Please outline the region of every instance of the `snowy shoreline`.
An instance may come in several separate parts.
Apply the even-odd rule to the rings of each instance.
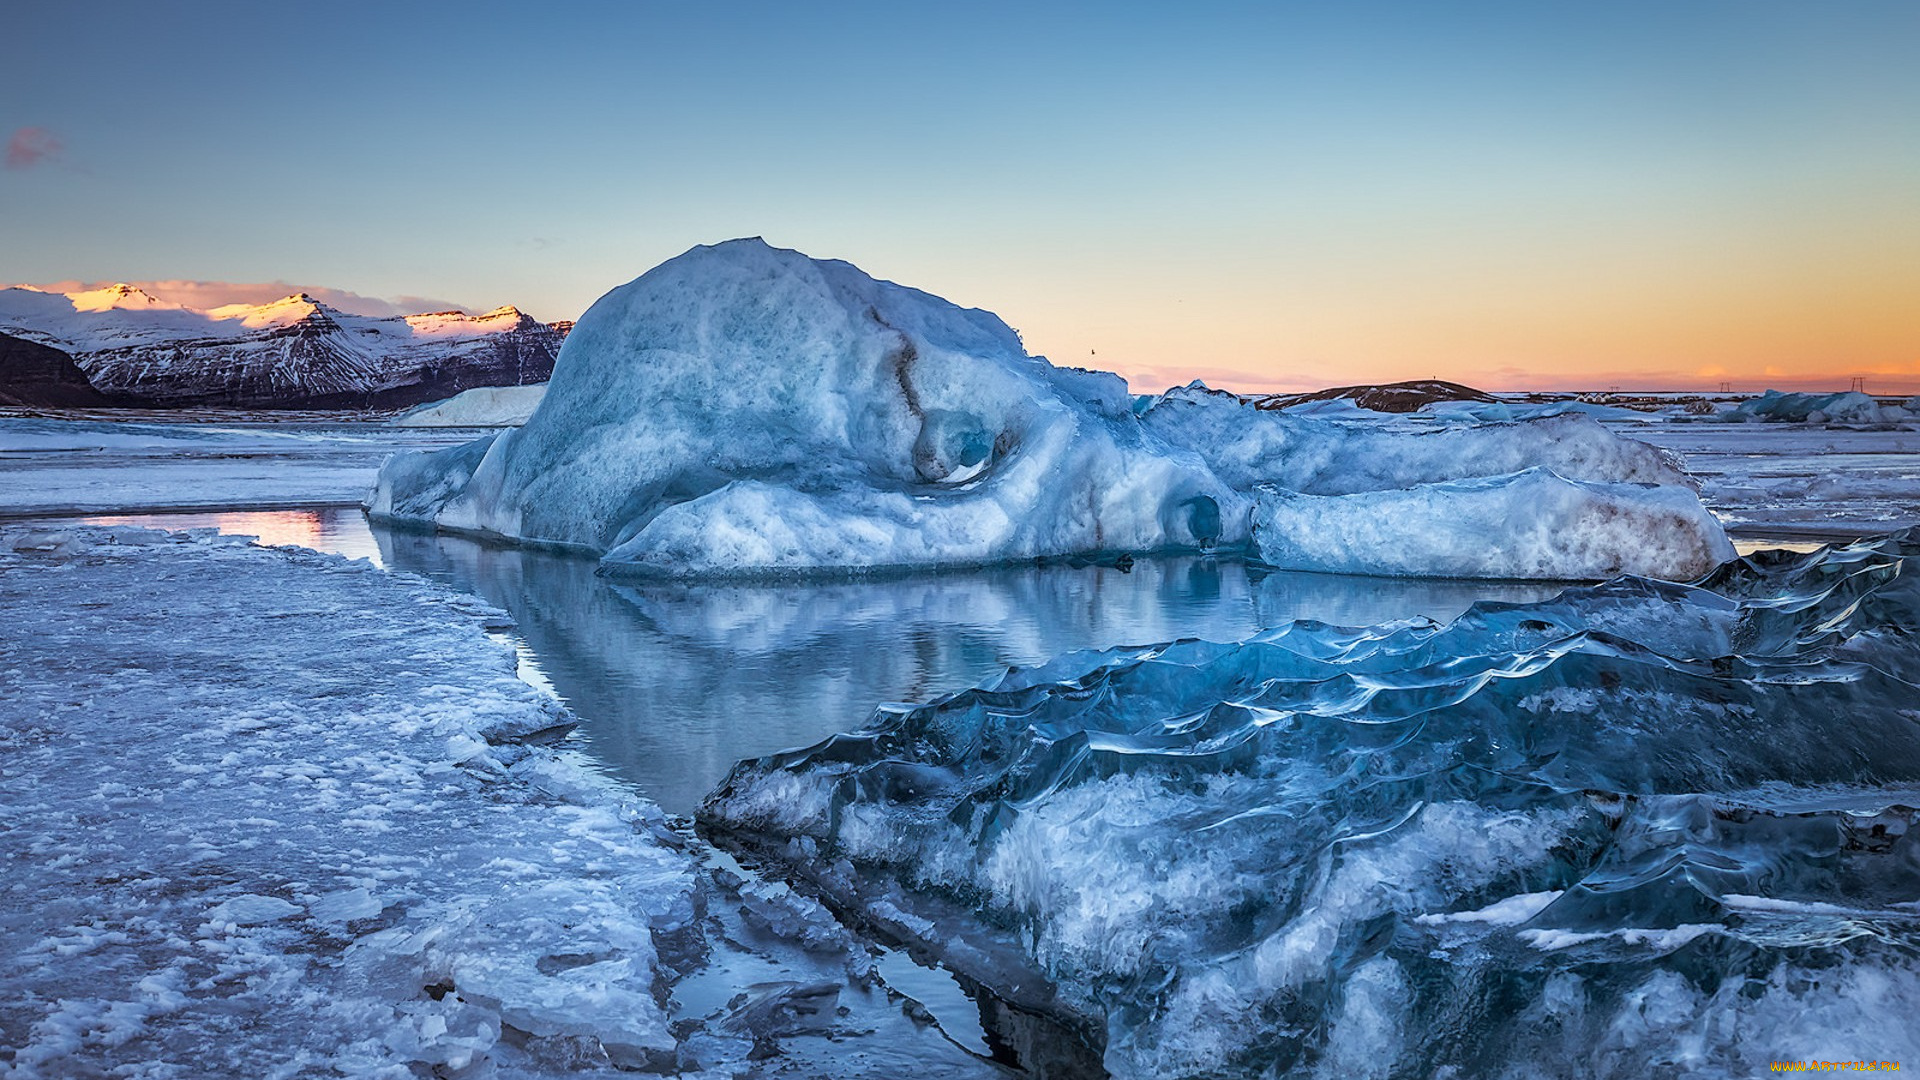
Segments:
[[[533,1075],[591,1042],[609,1063],[640,1064],[675,1047],[654,993],[659,946],[692,923],[692,865],[655,808],[596,775],[577,754],[538,745],[571,723],[563,707],[515,678],[511,652],[486,632],[504,616],[472,601],[370,566],[298,550],[257,548],[238,538],[169,534],[124,527],[50,531],[10,528],[0,549],[0,593],[13,621],[1,648],[7,884],[0,893],[7,998],[0,1011],[13,1074],[34,1077],[139,1065],[144,1074],[290,1075],[311,1068],[403,1077],[410,1062],[460,1069],[489,1057]]]

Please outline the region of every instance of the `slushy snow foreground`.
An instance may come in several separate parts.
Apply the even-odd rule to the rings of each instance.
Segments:
[[[998,317],[753,239],[696,248],[604,296],[570,333],[544,400],[525,425],[443,453],[398,455],[383,470],[370,507],[375,516],[596,552],[611,569],[688,576],[982,565],[1041,557],[1254,547],[1258,487],[1341,496],[1547,468],[1570,481],[1616,485],[1606,503],[1662,534],[1658,562],[1622,551],[1621,570],[1691,577],[1731,554],[1719,526],[1704,514],[1672,518],[1673,493],[1633,485],[1683,486],[1686,478],[1663,454],[1575,416],[1530,423],[1458,427],[1423,437],[1268,412],[1191,393],[1169,395],[1141,414],[1119,376],[1057,367],[1025,353],[1017,335]],[[1513,503],[1526,517],[1496,522],[1547,538],[1546,557],[1527,561],[1532,573],[1549,578],[1582,577],[1586,563],[1560,558],[1551,540],[1571,520]],[[1506,576],[1512,565],[1432,567],[1410,557],[1397,573]],[[1404,530],[1387,541],[1413,554],[1421,542]]]
[[[36,532],[16,527],[0,538],[0,819],[0,1073],[21,1076],[415,1076],[542,1075],[674,1061],[676,1043],[655,993],[665,950],[696,932],[694,862],[671,842],[659,813],[544,743],[568,728],[568,714],[515,677],[512,650],[482,628],[497,615],[448,593],[329,556],[246,547],[245,538],[179,536],[131,528]]]

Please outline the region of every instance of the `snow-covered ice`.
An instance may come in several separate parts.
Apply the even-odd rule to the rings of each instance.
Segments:
[[[335,558],[132,528],[38,531],[14,526],[0,544],[0,599],[10,623],[0,641],[1,802],[0,1017],[11,1075],[302,1075],[411,1076],[410,1066],[460,1071],[488,1059],[528,1074],[563,1072],[571,1059],[640,1064],[675,1047],[653,992],[662,941],[691,926],[694,864],[665,837],[659,811],[600,780],[575,757],[539,746],[571,722],[555,702],[514,678],[511,653],[486,636],[476,604]]]
[[[439,454],[399,456],[384,469],[370,509],[376,516],[595,552],[613,569],[676,576],[973,566],[1052,556],[1249,548],[1255,484],[1317,494],[1347,494],[1547,468],[1573,481],[1684,485],[1684,475],[1663,455],[1578,416],[1409,436],[1260,411],[1205,391],[1167,396],[1143,412],[1117,375],[1059,368],[1026,353],[1016,333],[995,316],[754,239],[696,248],[602,297],[572,328],[543,402],[524,425]],[[1720,539],[1711,518],[1694,516],[1700,550]],[[1627,571],[1666,573],[1668,563],[1639,563],[1629,550],[1621,559]],[[1547,577],[1574,577],[1569,567],[1551,566]]]
[[[1304,494],[1339,495],[1409,489],[1419,485],[1512,474],[1538,466],[1573,481],[1688,486],[1690,482],[1678,458],[1655,447],[1620,436],[1586,417],[1557,413],[1529,421],[1480,424],[1441,424],[1410,422],[1401,415],[1353,410],[1371,420],[1346,422],[1245,407],[1235,395],[1190,385],[1151,399],[1143,411],[1144,427],[1169,443],[1196,449],[1216,474],[1240,491],[1264,484]]]
[[[1233,644],[1195,641],[1072,655],[929,704],[882,707],[866,728],[742,765],[704,807],[709,823],[749,849],[788,854],[793,872],[910,939],[918,933],[987,985],[1008,985],[1105,1033],[1105,1064],[1116,1076],[1425,1075],[1750,1075],[1775,1059],[1908,1060],[1920,1054],[1920,829],[1919,649],[1919,538],[1909,534],[1813,554],[1766,553],[1729,564],[1695,587],[1627,577],[1530,605],[1484,604],[1446,626],[1416,621],[1353,629],[1299,622]]]
[[[1412,413],[1394,414],[1358,408],[1349,401],[1314,402],[1233,422],[1234,396],[1190,386],[1144,401],[1154,405],[1149,424],[1180,418],[1219,472],[1251,480],[1246,463],[1276,459],[1295,463],[1295,471],[1274,480],[1283,489],[1315,494],[1394,488],[1426,480],[1404,474],[1421,459],[1444,474],[1449,453],[1474,455],[1469,473],[1480,478],[1544,464],[1565,478],[1589,482],[1620,478],[1674,482],[1656,461],[1615,459],[1602,469],[1583,472],[1579,458],[1618,452],[1571,421],[1575,415],[1595,419],[1631,440],[1624,447],[1655,446],[1673,454],[1666,463],[1683,469],[1709,509],[1727,528],[1745,536],[1854,538],[1920,525],[1920,408],[1872,400],[1861,394],[1799,395],[1774,392],[1700,416],[1679,405],[1652,412],[1577,401],[1438,402]],[[1481,425],[1477,449],[1445,433],[1462,425]],[[1826,416],[1816,406],[1837,400],[1855,405]],[[1505,464],[1483,455],[1499,453],[1499,432],[1508,431]],[[1748,405],[1756,418],[1782,422],[1750,423],[1737,410]],[[1548,434],[1530,446],[1523,432]],[[1537,423],[1515,428],[1509,422],[1530,419]],[[1218,432],[1210,446],[1202,435]]]
[[[394,419],[393,424],[406,427],[502,427],[523,425],[545,397],[546,383],[521,386],[501,387],[478,387],[464,391],[447,399],[419,406]]]
[[[1131,401],[1117,377],[1059,369],[1025,354],[1016,335],[996,317],[864,275],[848,264],[813,260],[751,240],[691,250],[602,298],[574,327],[543,402],[526,425],[430,460],[402,459],[383,472],[374,513],[604,552],[609,563],[670,574],[979,564],[1070,552],[1143,550],[1244,543],[1247,499],[1221,486],[1197,459],[1147,442],[1130,422]]]
[[[1538,467],[1515,474],[1352,495],[1311,495],[1276,489],[1262,493],[1255,511],[1254,530],[1261,559],[1275,566],[1365,574],[1522,579],[1604,579],[1629,571],[1671,580],[1693,579],[1734,556],[1734,547],[1694,493],[1687,488],[1577,482]]]

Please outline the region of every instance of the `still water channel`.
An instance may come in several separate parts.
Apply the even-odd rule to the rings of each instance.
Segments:
[[[1047,565],[855,582],[715,584],[621,582],[599,575],[592,560],[481,544],[462,538],[372,528],[357,509],[149,515],[86,519],[173,529],[207,528],[340,554],[438,580],[510,612],[525,678],[554,692],[579,716],[581,748],[674,814],[689,814],[736,761],[814,742],[859,726],[883,703],[928,701],[996,678],[1009,667],[1034,665],[1068,652],[1196,637],[1227,642],[1301,618],[1357,626],[1413,617],[1450,619],[1478,599],[1526,602],[1556,594],[1558,585],[1390,579],[1266,571],[1232,559],[1193,557],[1139,561],[1131,567]]]

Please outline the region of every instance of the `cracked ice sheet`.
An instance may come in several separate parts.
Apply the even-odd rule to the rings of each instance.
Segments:
[[[37,531],[16,526],[0,532],[0,906],[0,1073],[23,1076],[414,1075],[411,1064],[536,1076],[671,1059],[674,1043],[655,998],[656,934],[669,941],[693,923],[693,866],[664,836],[659,812],[589,772],[572,754],[510,741],[568,719],[555,703],[515,678],[512,652],[485,635],[472,600],[333,557],[126,528]]]
[[[1886,426],[1871,428],[1795,424],[1670,423],[1634,425],[1630,435],[1684,455],[1689,472],[1702,482],[1702,499],[1730,527],[1755,535],[1808,535],[1850,537],[1882,533],[1920,524],[1920,434],[1909,427]]]

